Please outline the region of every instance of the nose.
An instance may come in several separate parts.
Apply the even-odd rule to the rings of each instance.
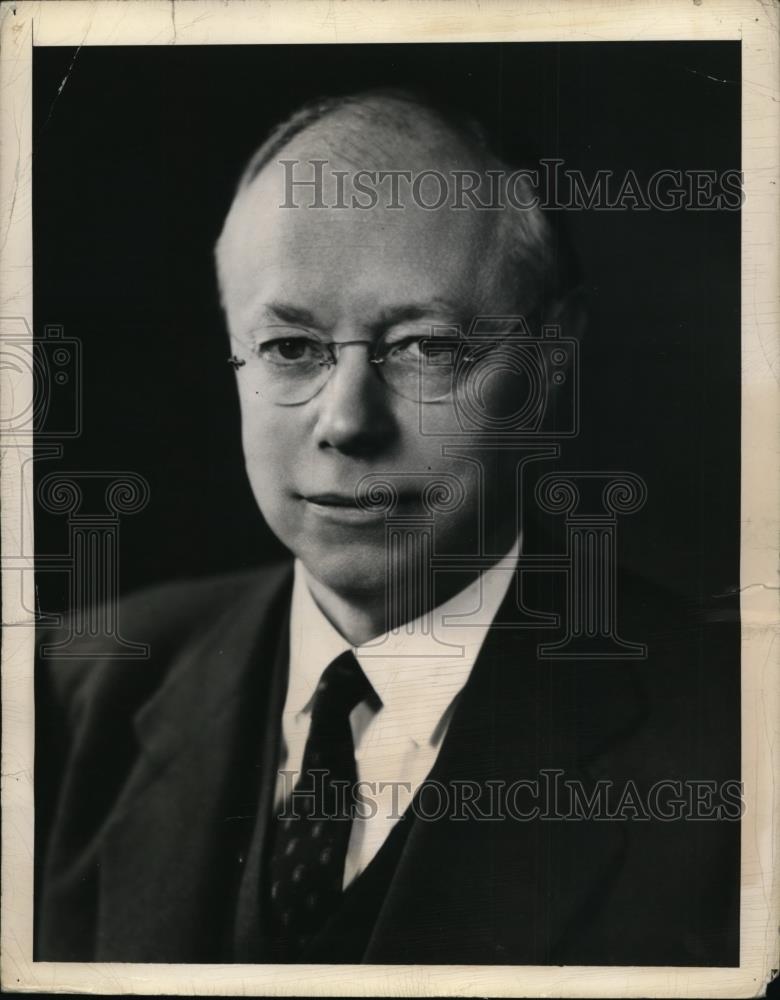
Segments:
[[[339,351],[338,360],[322,390],[313,401],[317,408],[315,435],[317,446],[323,449],[331,448],[346,454],[364,457],[380,454],[389,446],[396,436],[397,428],[387,389],[368,360],[368,346],[363,344],[350,344]]]

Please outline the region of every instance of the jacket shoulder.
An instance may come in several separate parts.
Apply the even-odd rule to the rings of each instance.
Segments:
[[[244,596],[251,593],[260,606],[281,588],[291,573],[291,564],[285,563],[271,566],[187,580],[176,580],[154,585],[132,593],[122,600],[120,607],[123,628],[128,632],[135,624],[152,638],[159,638],[189,633],[194,626],[207,627]]]
[[[146,647],[146,654],[126,656],[121,646],[104,634],[84,635],[84,629],[76,627],[76,617],[71,616],[55,629],[42,630],[37,637],[36,706],[40,710],[57,705],[64,708],[71,721],[90,704],[112,702],[115,708],[131,712],[162,683],[178,652],[195,643],[223,619],[240,612],[241,607],[249,607],[259,630],[273,611],[274,604],[291,578],[291,563],[188,580],[167,582],[139,590],[120,600],[113,613],[117,633],[127,642]],[[98,609],[95,619],[99,621],[110,619],[112,609]]]

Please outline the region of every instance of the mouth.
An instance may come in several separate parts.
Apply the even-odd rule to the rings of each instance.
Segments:
[[[295,494],[296,499],[303,501],[312,511],[327,520],[354,524],[383,522],[387,516],[387,509],[383,507],[373,508],[359,505],[353,493],[327,492],[319,493]],[[419,497],[410,493],[399,496],[395,510],[402,506],[408,508],[419,501]]]
[[[337,508],[354,509],[358,510],[362,509],[357,503],[353,494],[342,494],[329,492],[327,493],[318,493],[302,495],[302,499],[309,503],[319,506]]]

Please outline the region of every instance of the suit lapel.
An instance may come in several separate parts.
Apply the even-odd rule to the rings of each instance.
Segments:
[[[276,728],[286,675],[278,670],[280,659],[285,661],[290,582],[286,572],[269,587],[251,589],[199,640],[181,653],[158,694],[137,717],[136,728],[143,750],[104,833],[101,854],[101,915],[96,956],[128,961],[220,961],[227,955],[239,881],[256,815],[259,790],[268,784],[264,769],[273,768],[276,757]]]
[[[418,818],[421,805],[426,814],[435,811],[437,795],[417,801],[418,817],[414,818],[362,961],[369,962],[452,963],[486,963],[539,964],[562,961],[582,910],[607,888],[625,850],[624,835],[614,823],[512,818],[499,821],[480,818],[478,810],[464,812],[462,820]],[[565,778],[587,782],[596,774],[609,771],[621,737],[641,716],[641,699],[629,665],[538,661],[536,647],[550,635],[510,627],[513,593],[508,594],[462,694],[429,781],[439,783],[453,803],[466,784],[477,786],[486,796],[492,780],[507,789],[520,779],[553,782],[553,769],[565,770]],[[532,809],[532,800],[522,787],[515,801],[517,813]],[[491,810],[484,798],[481,812]]]

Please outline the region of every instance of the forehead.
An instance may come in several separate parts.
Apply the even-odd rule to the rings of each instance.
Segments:
[[[388,179],[380,180],[377,171],[410,171],[413,178],[425,170],[437,170],[446,183],[452,183],[452,170],[471,167],[464,148],[448,136],[423,148],[419,142],[402,142],[388,152],[387,136],[382,132],[382,142],[372,146],[368,135],[335,139],[306,134],[280,152],[236,198],[228,217],[220,244],[220,270],[226,308],[233,319],[252,308],[256,299],[294,294],[311,300],[326,299],[334,310],[341,299],[369,299],[379,307],[397,303],[399,295],[415,301],[436,297],[468,301],[494,298],[508,284],[506,255],[502,250],[495,214],[470,207],[426,209],[405,178],[399,180],[395,198]],[[307,181],[316,177],[311,160],[326,160],[321,173],[319,208],[310,185],[290,188],[290,178]],[[438,181],[429,182],[435,185],[421,188],[425,200],[432,204],[438,192]],[[366,184],[377,193],[377,204],[367,207]]]

